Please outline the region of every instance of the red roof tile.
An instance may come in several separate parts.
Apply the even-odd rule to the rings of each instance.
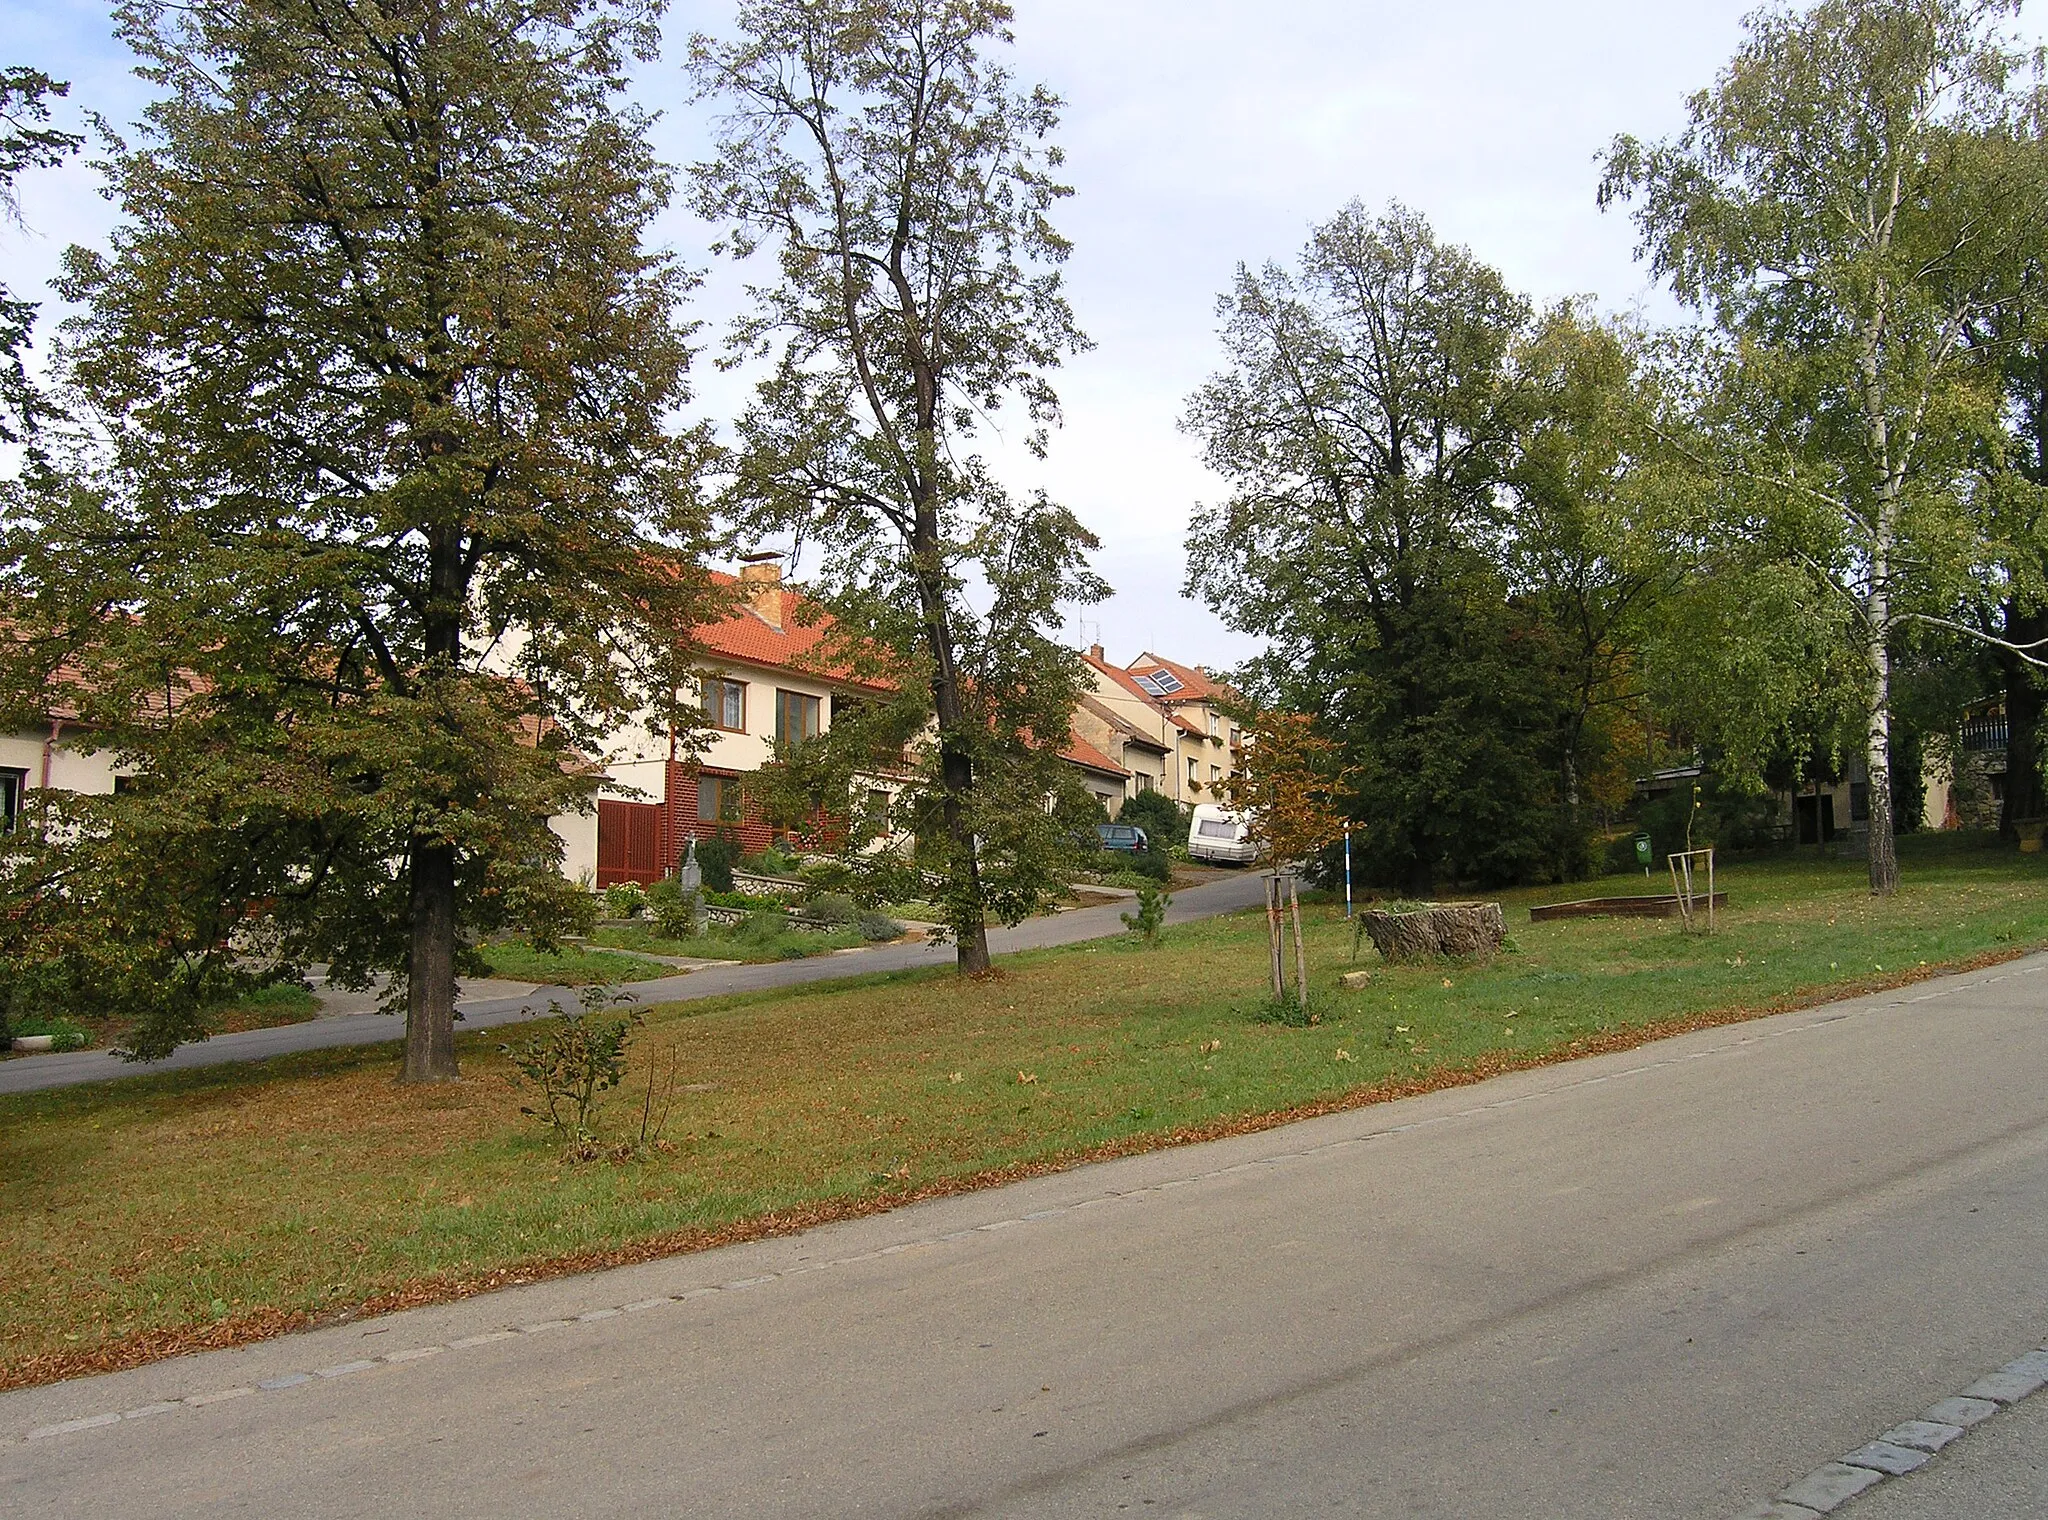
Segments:
[[[888,682],[871,675],[856,675],[852,668],[828,653],[835,620],[795,589],[780,586],[783,603],[781,627],[776,627],[746,602],[739,602],[725,618],[694,626],[690,637],[704,650],[739,662],[800,673],[875,690],[894,689]],[[738,585],[737,577],[713,571],[713,582],[730,587]]]
[[[1228,695],[1227,691],[1199,669],[1163,659],[1147,651],[1126,668],[1133,677],[1156,674],[1161,671],[1169,673],[1179,681],[1181,689],[1167,694],[1163,700],[1170,702],[1214,699]]]
[[[1063,758],[1083,768],[1118,777],[1128,777],[1130,772],[1112,761],[1101,751],[1074,734],[1070,734],[1068,746],[1060,752]]]
[[[1090,654],[1083,654],[1081,658],[1089,667],[1106,676],[1129,694],[1148,704],[1156,707],[1160,705],[1157,698],[1138,684],[1128,672]]]

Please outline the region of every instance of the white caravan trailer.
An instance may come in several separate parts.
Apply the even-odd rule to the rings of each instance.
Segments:
[[[1256,852],[1246,822],[1240,814],[1221,806],[1202,804],[1194,807],[1188,842],[1188,849],[1191,860],[1219,864],[1250,864],[1255,860]]]

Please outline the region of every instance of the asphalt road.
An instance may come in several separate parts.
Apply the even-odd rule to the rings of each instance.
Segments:
[[[402,1040],[403,1019],[372,1013],[357,1013],[220,1036],[184,1046],[162,1061],[132,1064],[104,1049],[41,1055],[0,1062],[0,1094],[28,1092],[149,1074],[260,1059],[300,1051]],[[642,1003],[672,1002],[884,972],[947,965],[955,959],[952,946],[906,943],[816,956],[805,960],[717,967],[631,984],[630,990]],[[1120,903],[1070,911],[990,931],[991,950],[999,954],[1073,943],[1125,933],[1120,917],[1129,905]],[[1166,921],[1187,922],[1258,905],[1263,900],[1260,874],[1246,871],[1175,892]],[[542,987],[515,997],[471,997],[459,1001],[460,1031],[501,1026],[548,1014],[550,1001],[574,1008],[574,989]]]
[[[1213,1144],[1159,1153],[766,1242],[549,1284],[0,1398],[0,1513],[46,1516],[1115,1516],[1695,1517],[1722,1520],[2040,1342],[2048,1327],[2048,956],[2006,967]],[[1925,1485],[2002,1428],[1993,1420],[1908,1481]]]

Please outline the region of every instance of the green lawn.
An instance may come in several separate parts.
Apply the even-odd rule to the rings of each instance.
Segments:
[[[769,935],[750,925],[710,926],[703,935],[687,939],[665,938],[653,926],[632,925],[603,927],[590,937],[591,944],[660,954],[757,963],[804,958],[840,949],[860,947],[870,943],[852,929],[827,933],[787,930]]]
[[[542,952],[523,942],[509,941],[481,946],[481,952],[494,977],[553,986],[577,986],[650,980],[673,974],[673,967],[639,957],[574,948],[559,952]]]
[[[1854,863],[1778,861],[1729,867],[1730,905],[1711,939],[1658,920],[1526,921],[1530,903],[1589,894],[1587,887],[1507,894],[1513,949],[1487,966],[1382,968],[1362,991],[1338,992],[1352,937],[1335,906],[1311,906],[1308,941],[1319,1023],[1304,1028],[1266,1021],[1264,922],[1256,913],[1174,929],[1156,950],[1122,939],[1010,958],[997,978],[965,985],[945,970],[655,1008],[605,1126],[611,1139],[630,1131],[649,1072],[673,1068],[679,1088],[664,1150],[578,1164],[517,1113],[522,1099],[493,1031],[461,1037],[465,1082],[449,1089],[398,1089],[390,1049],[337,1050],[0,1101],[0,1386],[288,1328],[325,1314],[445,1297],[507,1280],[728,1238],[763,1221],[824,1218],[1087,1157],[1146,1148],[1626,1043],[1694,1021],[1762,1012],[2048,942],[2048,860],[1915,839],[1897,897],[1871,900]],[[1589,890],[1626,893],[1635,882],[1615,877]]]

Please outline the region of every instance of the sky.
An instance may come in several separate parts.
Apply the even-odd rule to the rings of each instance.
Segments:
[[[1221,362],[1213,305],[1239,265],[1290,259],[1311,230],[1350,201],[1407,203],[1539,303],[1584,295],[1602,309],[1677,316],[1636,261],[1628,218],[1595,207],[1599,156],[1617,133],[1662,137],[1682,126],[1686,96],[1708,84],[1739,43],[1746,0],[1016,0],[1017,78],[1050,85],[1067,103],[1061,141],[1074,194],[1057,220],[1075,247],[1066,277],[1080,321],[1097,345],[1056,377],[1066,421],[1043,462],[1003,439],[990,448],[1012,490],[1047,489],[1101,536],[1096,564],[1116,593],[1069,626],[1076,643],[1100,641],[1120,664],[1146,650],[1184,662],[1228,669],[1259,646],[1180,593],[1189,514],[1224,491],[1177,423],[1186,399]],[[101,5],[72,0],[0,0],[1,63],[31,65],[73,82],[73,103],[128,120],[145,98]],[[117,215],[84,162],[27,177],[19,188],[28,232],[0,227],[0,260],[17,295],[39,298],[66,243],[101,244]],[[637,98],[663,114],[656,131],[662,156],[681,164],[705,155],[706,113],[689,105],[679,62],[689,32],[729,29],[731,0],[671,0],[668,57],[638,75]],[[675,210],[655,231],[692,266],[711,269],[692,313],[714,332],[738,310],[741,277],[706,251],[713,233]],[[722,421],[743,406],[742,386],[702,364],[693,412]]]

